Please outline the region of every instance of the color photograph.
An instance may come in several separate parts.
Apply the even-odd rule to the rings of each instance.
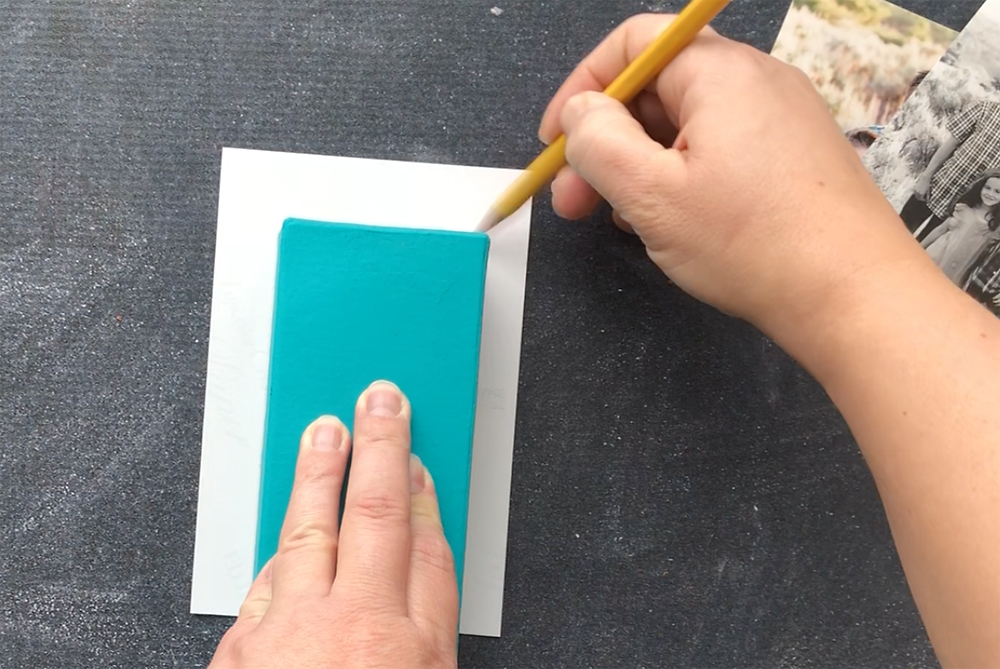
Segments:
[[[936,64],[956,35],[955,31],[882,0],[793,0],[772,51],[772,55],[805,71],[844,130],[872,130],[870,144],[878,134],[878,128],[892,118],[922,75]]]

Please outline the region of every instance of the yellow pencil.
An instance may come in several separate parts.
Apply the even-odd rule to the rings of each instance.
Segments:
[[[682,51],[713,18],[728,4],[729,0],[692,0],[658,37],[605,89],[603,94],[627,104]],[[554,177],[565,164],[565,136],[561,135],[550,144],[503,193],[493,204],[477,228],[480,231],[487,231],[512,214]]]

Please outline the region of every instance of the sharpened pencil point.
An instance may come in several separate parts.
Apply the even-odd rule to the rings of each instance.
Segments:
[[[490,208],[485,215],[476,228],[476,232],[487,232],[498,224],[501,219],[498,213],[492,208]]]

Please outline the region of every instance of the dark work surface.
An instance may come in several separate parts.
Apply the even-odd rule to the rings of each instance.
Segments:
[[[546,101],[575,62],[626,15],[677,8],[675,2],[491,0],[285,2],[181,0],[3,0],[0,8],[0,668],[203,667],[230,620],[188,615],[220,155],[222,146],[521,168],[536,152],[535,128]],[[536,200],[528,277],[503,639],[462,638],[459,661],[465,667],[934,667],[936,663],[908,591],[873,484],[841,418],[816,383],[760,333],[681,294],[656,271],[633,240],[609,226],[606,212],[578,225],[558,221],[544,196]],[[736,0],[716,25],[724,33],[769,50],[786,8],[786,0]],[[965,24],[979,0],[912,0],[901,4],[955,27]]]

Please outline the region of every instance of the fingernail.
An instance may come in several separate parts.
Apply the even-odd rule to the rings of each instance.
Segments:
[[[366,392],[366,411],[371,415],[385,417],[398,417],[402,409],[402,398],[401,393],[397,386],[387,381],[375,381]]]
[[[265,580],[270,580],[272,576],[273,568],[273,558],[266,563],[261,572],[261,577]]]
[[[425,468],[418,456],[411,453],[410,457],[409,466],[410,490],[411,494],[416,494],[424,490],[426,483]]]
[[[589,111],[597,105],[603,103],[602,97],[600,93],[590,91],[578,94],[570,98],[566,103],[560,116],[560,120],[565,134],[575,129],[579,120]]]
[[[579,94],[570,98],[565,104],[560,116],[560,120],[565,130],[572,130],[573,123],[583,110],[585,102],[583,97]]]
[[[331,422],[324,422],[317,425],[314,429],[312,437],[312,446],[314,450],[321,451],[333,451],[340,448],[342,441],[342,430],[339,423]]]

